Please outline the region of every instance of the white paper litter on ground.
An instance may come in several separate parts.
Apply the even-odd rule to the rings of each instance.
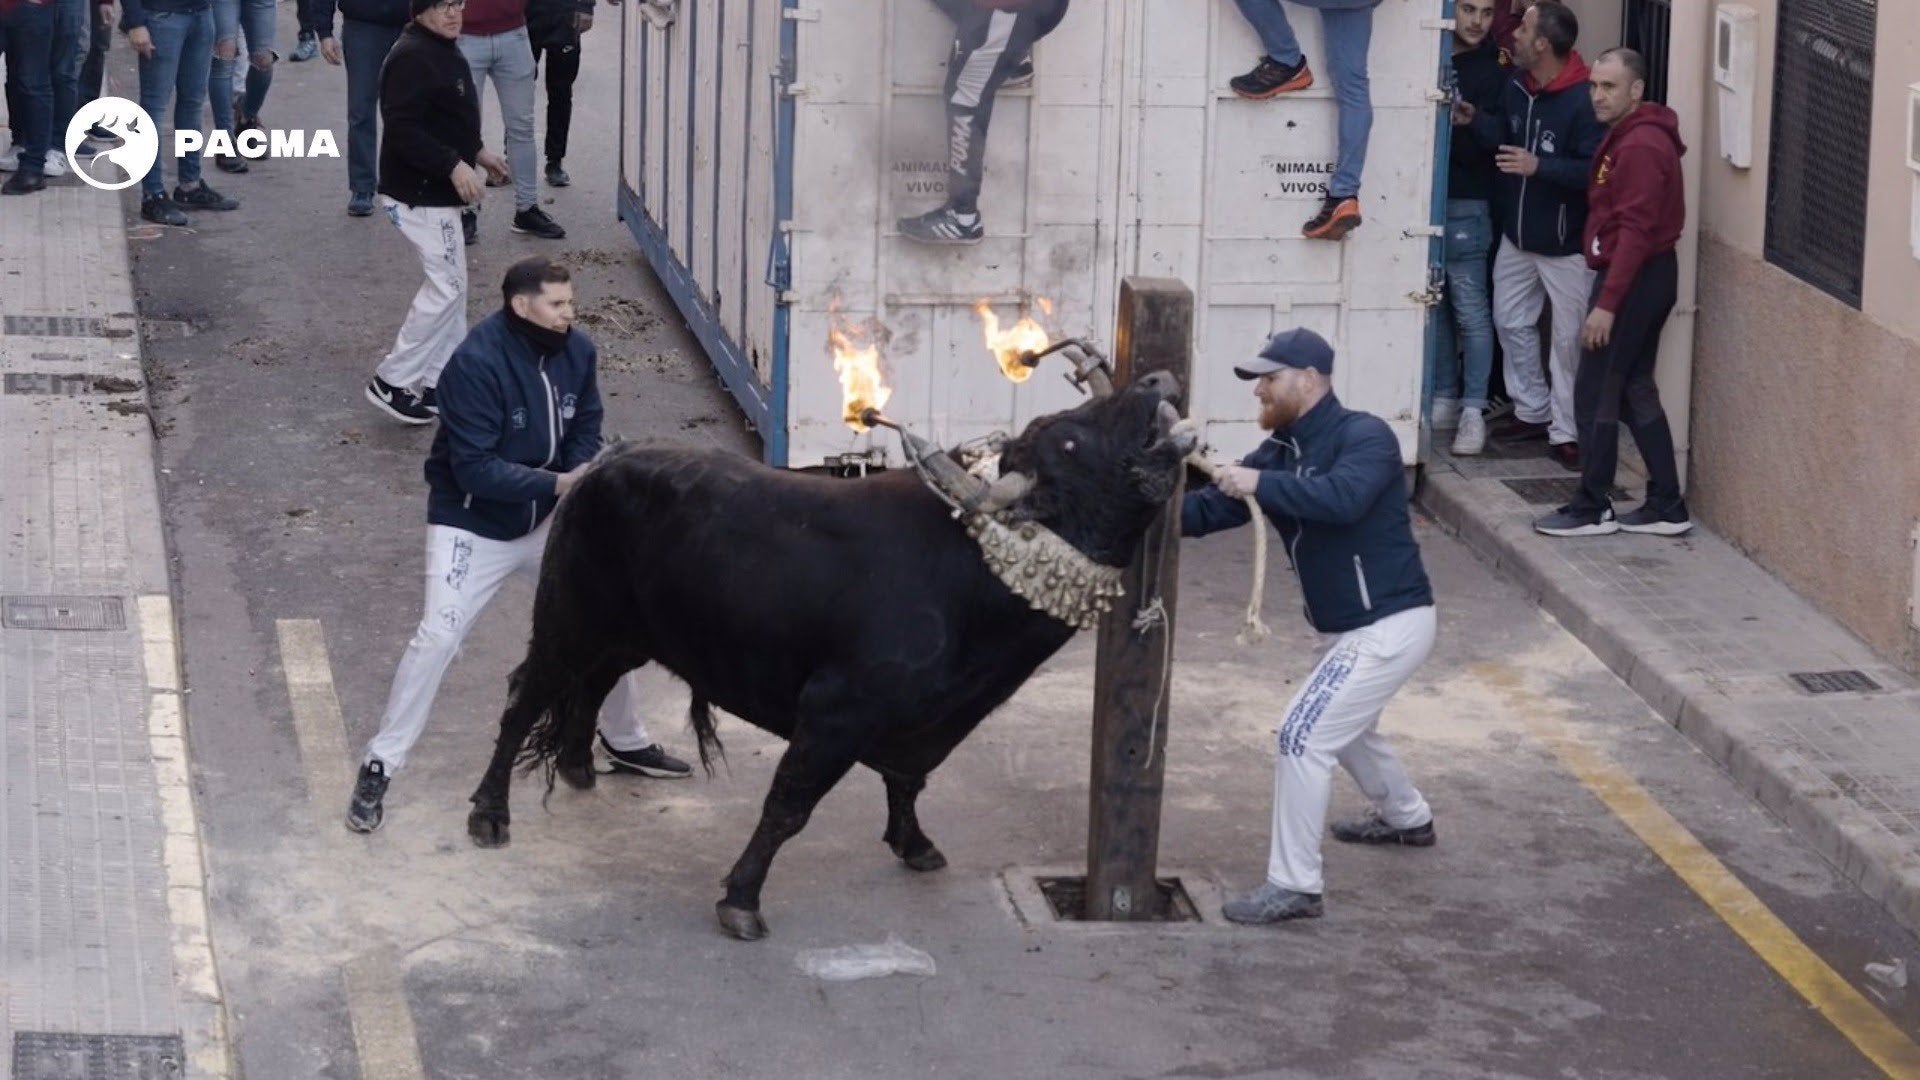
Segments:
[[[827,981],[850,981],[882,977],[893,974],[932,976],[936,973],[935,960],[927,953],[906,944],[896,935],[890,933],[884,944],[858,944],[825,949],[802,950],[796,954],[796,964],[805,974]]]

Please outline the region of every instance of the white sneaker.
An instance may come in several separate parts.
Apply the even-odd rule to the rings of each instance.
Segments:
[[[64,152],[50,150],[45,157],[43,175],[49,178],[55,178],[64,176],[70,171]]]
[[[1483,453],[1487,435],[1486,423],[1481,410],[1476,408],[1466,408],[1460,412],[1457,432],[1451,446],[1451,453],[1456,456],[1474,456]]]
[[[7,151],[0,155],[0,172],[12,172],[18,170],[20,152],[18,147],[10,146]]]
[[[1437,430],[1454,428],[1458,422],[1461,410],[1459,399],[1435,397],[1432,402],[1431,419],[1432,427]]]

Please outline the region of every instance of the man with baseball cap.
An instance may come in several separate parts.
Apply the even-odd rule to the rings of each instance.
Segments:
[[[1398,441],[1384,420],[1343,406],[1330,389],[1334,350],[1318,333],[1298,327],[1274,335],[1255,359],[1235,365],[1235,375],[1253,382],[1261,426],[1273,434],[1238,465],[1220,467],[1213,485],[1187,494],[1183,507],[1182,536],[1200,536],[1249,522],[1249,496],[1278,530],[1300,583],[1307,620],[1317,631],[1340,635],[1293,696],[1279,732],[1269,861],[1265,883],[1223,905],[1223,915],[1237,923],[1268,923],[1322,915],[1321,835],[1328,809],[1335,761],[1344,766],[1374,807],[1367,817],[1333,824],[1333,837],[1342,842],[1423,847],[1435,844],[1433,813],[1376,727],[1386,704],[1427,658],[1436,637],[1434,598],[1412,530]]]

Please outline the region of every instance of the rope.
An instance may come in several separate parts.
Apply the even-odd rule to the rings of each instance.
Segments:
[[[1262,611],[1267,563],[1267,531],[1261,519],[1262,513],[1254,497],[1250,494],[1241,499],[1247,504],[1255,524],[1254,579],[1240,634],[1235,639],[1242,646],[1263,640],[1272,633],[1262,618]],[[1217,468],[1213,463],[1195,454],[1188,457],[1185,462],[1210,478],[1217,477]]]

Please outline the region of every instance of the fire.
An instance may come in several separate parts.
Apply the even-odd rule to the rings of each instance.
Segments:
[[[1027,381],[1035,370],[1021,361],[1022,355],[1044,350],[1050,343],[1050,334],[1041,324],[1025,314],[1009,328],[1002,329],[1000,320],[986,300],[980,300],[973,309],[982,321],[986,346],[995,356],[1005,376],[1016,383]],[[1050,301],[1040,297],[1035,303],[1044,315],[1052,315],[1053,306]]]
[[[843,419],[856,433],[871,430],[860,418],[866,409],[883,410],[892,394],[892,388],[887,385],[882,367],[879,339],[884,340],[884,332],[873,319],[861,324],[847,320],[836,304],[830,306],[829,346],[843,392]]]

